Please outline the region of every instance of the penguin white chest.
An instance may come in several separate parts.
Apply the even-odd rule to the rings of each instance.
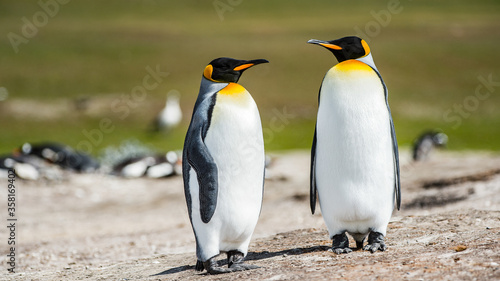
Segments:
[[[262,188],[262,179],[261,175],[264,169],[264,148],[261,123],[259,113],[256,104],[248,92],[235,96],[218,94],[212,114],[210,126],[205,139],[205,143],[216,163],[217,163],[219,176],[219,185],[228,185],[229,190],[227,190],[230,194],[244,192],[252,193],[257,182],[260,191]]]
[[[346,231],[357,233],[366,233],[371,229],[376,229],[385,234],[385,229],[393,209],[394,199],[394,168],[389,116],[389,112],[386,104],[384,87],[376,72],[366,64],[355,60],[347,60],[330,69],[324,79],[321,90],[317,121],[316,168],[316,181],[322,213],[331,235]]]

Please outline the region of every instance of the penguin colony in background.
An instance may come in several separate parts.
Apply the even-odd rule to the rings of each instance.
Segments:
[[[178,126],[182,119],[182,113],[179,102],[180,96],[179,92],[175,90],[171,90],[167,95],[165,106],[158,115],[155,120],[153,126],[153,130],[158,132],[163,131],[167,133],[177,126]]]
[[[311,164],[310,207],[314,215],[317,197],[332,241],[332,250],[338,254],[351,252],[347,232],[355,239],[357,248],[361,248],[367,236],[368,243],[363,249],[373,252],[387,250],[383,239],[395,204],[399,210],[401,198],[398,147],[389,105],[387,89],[374,63],[368,44],[358,37],[345,37],[330,41],[311,40],[307,42],[325,47],[333,53],[339,62],[326,73],[320,89],[318,114],[311,153]],[[256,266],[243,263],[262,205],[264,170],[264,150],[261,123],[257,106],[248,92],[237,83],[243,71],[257,64],[269,62],[265,60],[237,60],[229,58],[218,58],[208,64],[203,73],[200,89],[184,144],[183,157],[183,174],[186,202],[196,242],[197,270],[215,274],[258,268]],[[218,265],[216,258],[220,253],[227,253],[228,268],[224,268]]]

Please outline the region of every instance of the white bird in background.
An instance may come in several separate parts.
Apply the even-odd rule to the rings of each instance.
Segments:
[[[172,90],[167,94],[167,98],[165,106],[162,110],[158,115],[155,121],[154,127],[154,131],[161,131],[168,132],[179,124],[182,118],[182,112],[179,104],[180,94],[177,90]]]

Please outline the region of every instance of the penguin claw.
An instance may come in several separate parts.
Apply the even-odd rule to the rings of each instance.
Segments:
[[[235,271],[230,268],[224,268],[216,266],[211,267],[207,268],[207,272],[210,274],[214,275],[219,274],[229,273]]]
[[[203,271],[203,268],[207,270],[208,274],[221,274],[254,269],[260,268],[259,266],[248,264],[243,263],[244,258],[244,254],[238,251],[228,251],[228,268],[224,268],[219,266],[214,256],[205,262],[198,261],[195,268],[198,271]]]
[[[353,249],[347,248],[332,248],[331,251],[337,254],[341,254],[343,253],[347,254],[353,251],[351,250]]]
[[[234,269],[234,271],[241,271],[255,269],[260,268],[259,266],[248,264],[243,263],[244,258],[244,254],[238,251],[229,251],[228,254],[228,264],[230,269]]]
[[[373,253],[377,251],[377,250],[384,251],[388,248],[387,247],[384,243],[372,243],[374,244],[369,244],[364,247],[363,250],[367,251],[371,251]]]
[[[204,269],[206,269],[209,274],[214,274],[212,275],[219,274],[220,274],[232,272],[235,271],[228,268],[224,268],[220,267],[215,259],[215,257],[211,258],[205,262],[202,263],[202,266],[199,267],[197,263],[196,270],[201,271]]]
[[[241,263],[236,264],[236,263],[229,266],[231,267],[225,268],[221,267],[212,265],[207,268],[207,272],[212,275],[228,273],[239,271],[243,271],[248,270],[260,268],[259,266]]]
[[[349,241],[347,236],[344,232],[340,234],[334,235],[332,238],[332,252],[337,253],[335,254],[349,253],[353,251],[349,247]]]
[[[377,250],[384,251],[388,248],[387,247],[384,242],[384,237],[381,233],[377,232],[370,232],[369,236],[368,237],[368,243],[363,249],[363,250],[370,251],[373,253],[377,251]]]

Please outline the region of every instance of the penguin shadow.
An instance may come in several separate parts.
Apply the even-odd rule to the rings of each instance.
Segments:
[[[192,265],[183,265],[185,266],[181,266],[169,269],[159,273],[151,275],[149,276],[152,277],[156,276],[167,275],[177,273],[189,270],[194,270],[196,266]]]
[[[313,252],[326,251],[331,248],[327,246],[312,246],[310,247],[295,248],[272,252],[267,251],[259,252],[249,252],[246,258],[244,259],[247,261],[253,261],[267,259],[279,256],[295,255],[299,255]]]
[[[313,252],[326,251],[332,247],[326,246],[311,246],[313,247],[301,248],[295,248],[289,249],[273,252],[266,251],[260,252],[249,252],[246,257],[244,261],[255,261],[267,259],[279,256],[294,255],[299,255]],[[195,269],[195,265],[185,265],[183,266],[175,267],[150,276],[159,276],[172,274]],[[226,258],[218,261],[220,266],[226,266],[228,262],[227,262]],[[209,275],[205,272],[199,275]]]

